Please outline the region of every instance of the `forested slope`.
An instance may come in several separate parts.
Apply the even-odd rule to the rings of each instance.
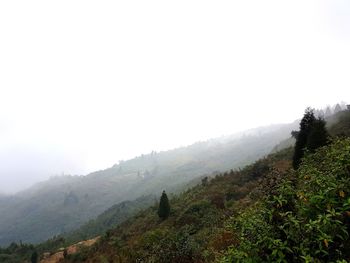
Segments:
[[[6,245],[13,241],[34,242],[39,242],[56,235],[72,231],[97,216],[110,207],[121,202],[157,193],[162,189],[166,189],[168,193],[177,192],[185,187],[196,178],[205,174],[211,174],[216,171],[224,171],[228,169],[242,167],[262,157],[270,152],[273,146],[289,136],[291,130],[295,128],[296,123],[284,125],[277,125],[251,130],[239,135],[221,137],[203,142],[199,142],[189,146],[158,153],[153,152],[118,164],[108,169],[92,173],[86,176],[58,176],[13,196],[0,197],[0,245]]]

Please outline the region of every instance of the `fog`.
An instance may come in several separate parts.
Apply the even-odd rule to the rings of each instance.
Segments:
[[[300,117],[307,106],[319,108],[342,101],[350,101],[350,48],[350,3],[344,0],[316,1],[177,1],[173,2],[155,1],[57,1],[13,1],[0,1],[0,193],[13,193],[54,175],[65,174],[84,174],[111,166],[119,161],[145,153],[164,150],[263,125],[291,122]]]

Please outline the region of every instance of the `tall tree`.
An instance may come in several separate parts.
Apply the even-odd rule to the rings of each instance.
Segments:
[[[293,166],[295,170],[299,167],[301,160],[304,155],[304,149],[306,146],[307,142],[312,126],[316,119],[314,115],[313,111],[311,108],[307,108],[303,117],[300,123],[300,129],[297,135],[294,151],[293,162]]]
[[[170,213],[170,206],[168,198],[165,192],[164,190],[161,196],[158,211],[158,216],[162,219],[164,220],[168,218]]]
[[[313,152],[318,148],[327,145],[329,140],[329,135],[326,129],[326,122],[321,118],[316,119],[313,124],[309,135],[308,136],[307,143],[306,145],[307,149]]]

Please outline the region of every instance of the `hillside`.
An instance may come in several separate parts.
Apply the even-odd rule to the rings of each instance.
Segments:
[[[132,201],[124,201],[113,206],[108,209],[94,219],[91,220],[72,232],[66,233],[62,235],[65,241],[61,245],[68,244],[95,237],[105,232],[112,227],[117,225],[125,221],[141,210],[142,210],[146,207],[148,207],[157,202],[157,197],[154,195],[147,196],[143,196]]]
[[[340,113],[329,129],[334,138],[331,145],[320,149],[316,154],[308,154],[304,163],[297,173],[290,169],[293,149],[287,148],[259,160],[243,169],[230,170],[224,173],[218,173],[192,181],[189,187],[197,182],[197,185],[175,196],[170,195],[171,215],[166,221],[160,221],[157,215],[157,203],[152,195],[132,201],[128,201],[115,205],[79,229],[64,236],[59,236],[35,246],[23,243],[13,244],[5,249],[0,249],[0,257],[3,262],[20,262],[29,258],[34,249],[42,256],[48,253],[62,253],[62,247],[89,239],[93,236],[103,233],[105,229],[111,228],[101,238],[99,242],[90,249],[82,248],[75,254],[68,253],[67,262],[128,262],[163,262],[211,262],[215,261],[230,262],[234,261],[249,262],[269,261],[266,257],[273,253],[268,251],[283,238],[279,233],[280,224],[272,223],[271,212],[274,216],[274,204],[279,210],[286,200],[313,200],[317,203],[319,190],[330,192],[330,185],[342,202],[347,193],[347,180],[350,140],[346,139],[350,122],[350,112],[346,111]],[[288,215],[293,212],[299,217],[297,222],[304,222],[311,219],[309,214],[299,213],[294,204],[286,206]],[[266,248],[260,249],[260,242],[268,244],[268,240],[255,240],[265,236],[276,239]],[[289,253],[295,249],[294,245],[283,251],[276,250],[279,256],[287,258]],[[330,232],[322,242],[328,246],[333,240]],[[270,231],[262,236],[258,233],[260,224]],[[316,188],[305,188],[318,182],[322,178],[323,182]],[[336,204],[325,197],[325,205]],[[150,204],[155,204],[144,211],[139,209]],[[314,208],[298,205],[303,211]],[[246,236],[247,228],[255,234]],[[312,211],[314,218],[318,218],[317,211]],[[319,255],[310,255],[310,257],[323,258]],[[291,224],[287,216],[285,224]],[[290,184],[297,188],[290,190]],[[284,210],[277,218],[285,214]],[[312,240],[308,243],[303,244],[307,247]],[[300,253],[299,249],[292,253]],[[267,217],[260,217],[266,213]],[[346,210],[348,208],[341,203]],[[341,221],[343,225],[347,221]]]
[[[100,215],[97,219],[85,224],[77,230],[63,236],[65,237],[65,241],[69,243],[92,238],[103,233],[132,215],[131,210],[132,212],[136,211],[135,206],[140,209],[148,207],[151,203],[153,204],[158,202],[155,196],[150,196],[146,198],[144,197],[131,201],[127,201],[113,206]],[[328,117],[327,121],[328,130],[332,136],[344,136],[342,135],[350,136],[350,112],[346,111],[342,111]],[[290,149],[284,150],[284,149],[288,148],[295,143],[295,139],[291,138],[285,141],[292,141],[287,144],[283,145],[283,141],[274,148],[275,153],[279,152],[279,155],[284,152],[290,153]],[[190,187],[200,183],[200,178],[188,183],[186,187]],[[277,146],[281,149],[276,150]]]
[[[69,255],[64,262],[237,262],[346,262],[350,259],[348,238],[350,231],[349,213],[350,209],[350,138],[334,138],[330,145],[321,148],[314,154],[308,153],[299,169],[295,172],[291,167],[290,158],[293,150],[289,148],[262,159],[240,171],[232,171],[212,177],[208,182],[188,190],[170,201],[172,209],[169,219],[163,221],[158,218],[156,206],[149,208],[110,231],[91,249],[83,250],[73,255]],[[337,129],[344,127],[343,123],[333,127]]]
[[[238,216],[229,220],[227,226],[232,232],[236,240],[226,251],[219,262],[346,262],[350,261],[349,244],[350,223],[349,219],[350,207],[349,189],[350,185],[350,139],[335,139],[330,146],[322,147],[314,154],[309,154],[305,157],[301,166],[296,173],[291,171],[274,187],[270,193],[250,207]]]
[[[166,189],[168,193],[177,192],[186,187],[189,182],[205,174],[209,175],[217,171],[223,171],[233,168],[243,167],[268,154],[275,145],[289,136],[291,130],[296,128],[297,123],[278,125],[255,129],[231,136],[227,136],[196,143],[192,145],[168,151],[143,155],[128,161],[121,162],[108,169],[95,172],[85,176],[59,176],[34,186],[13,196],[0,197],[0,245],[6,245],[14,241],[32,242],[36,243],[60,234],[72,231],[97,216],[110,207],[123,201],[134,200],[142,196],[158,193],[160,189]]]
[[[204,183],[190,189],[176,197],[171,199],[171,216],[165,221],[160,221],[157,215],[157,206],[153,206],[146,210],[139,213],[134,217],[126,221],[113,230],[109,230],[93,250],[87,250],[68,257],[67,262],[101,262],[108,259],[114,259],[118,262],[136,262],[138,258],[145,262],[210,262],[214,260],[220,250],[227,248],[232,241],[233,236],[225,228],[225,222],[254,200],[260,196],[260,192],[252,193],[261,183],[263,178],[268,178],[275,175],[282,176],[290,166],[291,151],[289,149],[277,154],[271,155],[247,167],[241,171],[231,171],[211,177],[208,183]]]

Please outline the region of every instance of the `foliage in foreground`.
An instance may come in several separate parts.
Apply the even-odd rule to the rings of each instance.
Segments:
[[[346,262],[350,257],[350,243],[349,239],[350,213],[350,139],[335,140],[332,145],[320,148],[315,154],[307,154],[297,172],[291,171],[274,192],[238,216],[234,217],[228,225],[238,242],[229,248],[221,262]]]

